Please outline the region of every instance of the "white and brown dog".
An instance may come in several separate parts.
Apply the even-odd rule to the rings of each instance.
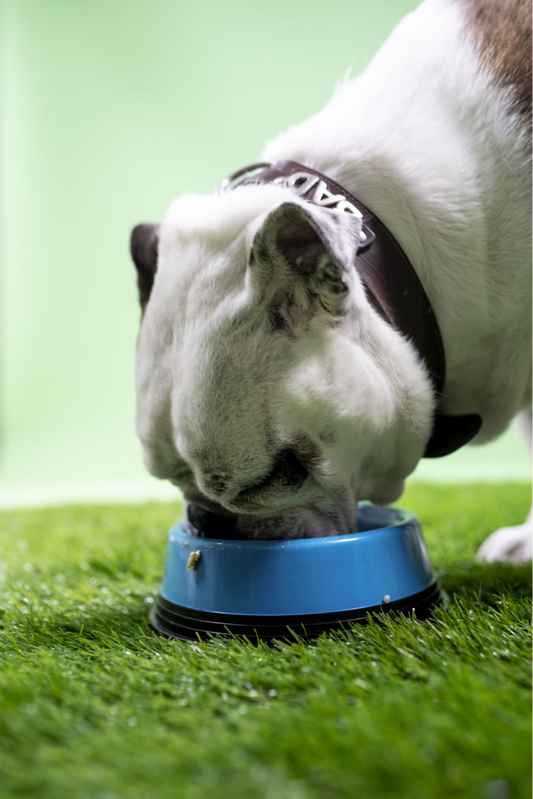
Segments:
[[[531,13],[529,0],[427,0],[398,25],[363,75],[341,87],[323,111],[266,145],[264,162],[291,161],[303,166],[299,181],[245,181],[223,194],[178,197],[160,225],[140,225],[132,235],[132,253],[137,266],[143,314],[137,350],[137,427],[149,472],[180,486],[186,499],[188,520],[201,534],[219,537],[294,538],[346,533],[354,528],[358,500],[388,503],[400,497],[405,480],[425,453],[439,417],[477,419],[475,443],[493,440],[520,414],[529,440],[531,435]],[[315,170],[353,194],[381,220],[407,256],[438,323],[446,361],[445,381],[440,391],[416,341],[380,314],[357,265],[367,243],[363,214],[345,206],[327,190],[313,202],[298,189]],[[481,546],[480,558],[519,560],[531,558],[531,522],[495,533]]]

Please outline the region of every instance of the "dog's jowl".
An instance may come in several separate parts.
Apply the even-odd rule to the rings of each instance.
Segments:
[[[360,500],[388,503],[400,497],[405,480],[423,456],[442,456],[467,443],[481,444],[498,437],[519,414],[528,438],[531,434],[531,10],[527,0],[428,0],[400,23],[361,77],[343,84],[323,110],[266,145],[259,164],[239,170],[212,195],[185,195],[173,201],[162,224],[137,226],[131,239],[143,310],[137,349],[137,428],[149,472],[182,488],[191,530],[197,534],[249,538],[313,537],[351,532]],[[531,527],[527,524],[494,533],[479,550],[481,558],[523,560],[531,556]]]

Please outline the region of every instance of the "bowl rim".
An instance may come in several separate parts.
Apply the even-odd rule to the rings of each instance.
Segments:
[[[382,512],[394,515],[392,522],[367,530],[331,536],[324,536],[288,539],[221,539],[202,536],[196,536],[188,532],[186,528],[186,520],[182,519],[173,524],[168,532],[170,537],[177,534],[187,537],[189,541],[198,542],[198,548],[204,543],[209,546],[225,547],[230,549],[278,547],[296,549],[331,545],[356,540],[369,534],[375,534],[381,531],[393,530],[410,523],[420,524],[419,518],[413,511],[397,506],[381,506],[375,505],[369,501],[358,502],[358,512],[362,512],[366,507],[378,513]]]

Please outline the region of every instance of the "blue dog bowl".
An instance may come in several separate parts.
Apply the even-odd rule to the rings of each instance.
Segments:
[[[222,540],[190,536],[181,521],[170,528],[163,584],[150,615],[151,627],[166,636],[189,640],[218,635],[244,636],[266,640],[291,637],[293,632],[309,639],[356,622],[365,623],[369,614],[415,611],[417,618],[426,618],[435,604],[441,601],[440,591],[430,565],[417,517],[409,511],[364,503],[359,506],[357,529],[352,535],[290,540]]]

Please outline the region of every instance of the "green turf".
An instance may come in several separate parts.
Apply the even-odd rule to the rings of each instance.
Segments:
[[[308,645],[300,642],[272,649],[236,641],[199,644],[171,642],[153,635],[145,620],[162,572],[167,528],[179,516],[179,506],[150,504],[140,507],[82,507],[0,513],[0,658],[0,796],[57,799],[256,798],[293,799],[341,797],[427,799],[458,797],[509,799],[531,796],[530,663],[530,567],[474,565],[474,550],[493,528],[523,521],[531,496],[528,485],[411,486],[401,501],[421,516],[430,557],[452,599],[431,623],[406,620],[373,624]]]

